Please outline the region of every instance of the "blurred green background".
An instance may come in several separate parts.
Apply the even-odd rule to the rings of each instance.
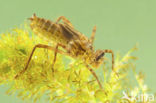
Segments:
[[[156,77],[155,72],[156,74],[156,59],[155,61],[156,53],[156,12],[156,0],[24,0],[0,0],[0,33],[2,33],[10,30],[11,28],[18,27],[29,17],[31,17],[34,12],[37,16],[46,18],[54,21],[57,17],[62,16],[66,16],[72,23],[75,27],[77,29],[89,37],[91,34],[93,26],[96,25],[97,27],[96,38],[95,43],[95,47],[101,49],[112,49],[116,53],[120,52],[123,55],[137,43],[139,44],[139,50],[133,54],[139,58],[136,62],[136,67],[138,71],[143,71],[146,75],[146,83],[153,91],[149,93],[156,93],[156,83],[155,81]],[[14,96],[9,96],[4,93],[8,87],[0,86],[0,99],[2,103],[19,103],[23,102],[23,101]]]

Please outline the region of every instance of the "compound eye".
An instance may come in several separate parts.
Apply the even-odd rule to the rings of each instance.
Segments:
[[[103,57],[104,56],[104,52],[103,52],[98,56],[96,57],[96,61],[97,61]]]

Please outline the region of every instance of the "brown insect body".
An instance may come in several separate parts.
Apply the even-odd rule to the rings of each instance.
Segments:
[[[44,38],[50,42],[52,41],[57,44],[58,43],[64,45],[64,47],[66,47],[67,52],[70,53],[71,56],[75,58],[78,58],[84,60],[87,64],[91,64],[93,67],[97,68],[103,59],[102,56],[98,59],[95,58],[99,55],[101,54],[98,54],[103,52],[101,51],[100,53],[99,49],[96,53],[94,52],[92,44],[88,38],[81,33],[79,32],[69,25],[65,23],[56,23],[52,22],[52,21],[37,17],[38,16],[33,16],[31,19],[31,23],[30,25],[34,33],[38,35],[43,38]],[[97,60],[99,61],[96,61]]]
[[[54,59],[52,65],[52,71],[54,75],[54,67],[53,69],[56,60],[57,54],[58,53],[70,56],[76,59],[80,59],[83,60],[83,61],[86,66],[96,79],[101,89],[102,87],[102,86],[98,78],[95,73],[90,66],[95,67],[93,68],[98,68],[103,61],[104,59],[104,54],[107,53],[111,53],[112,55],[112,70],[114,67],[114,55],[112,51],[112,50],[105,49],[107,50],[98,50],[94,51],[93,45],[95,33],[96,31],[96,27],[94,27],[92,33],[91,38],[87,38],[86,36],[74,29],[74,28],[70,22],[66,18],[62,16],[58,18],[56,22],[52,22],[52,21],[37,17],[35,14],[28,20],[31,20],[31,22],[30,26],[32,30],[34,33],[42,38],[44,38],[50,42],[51,42],[57,46],[50,46],[42,44],[39,44],[35,45],[30,55],[26,65],[24,69],[18,74],[14,77],[16,78],[20,76],[19,75],[23,74],[27,69],[32,57],[34,52],[35,52],[36,48],[42,48],[49,49],[54,51]],[[63,49],[64,50],[60,50],[59,47],[62,47]],[[59,23],[60,20],[63,20],[63,22]]]

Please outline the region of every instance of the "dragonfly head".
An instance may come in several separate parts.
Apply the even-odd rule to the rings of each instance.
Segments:
[[[98,68],[102,63],[104,59],[104,54],[105,54],[103,50],[96,50],[96,52],[91,56],[91,60],[90,65],[95,68]]]

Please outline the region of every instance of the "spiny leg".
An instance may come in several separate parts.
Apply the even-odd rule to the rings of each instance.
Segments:
[[[55,48],[47,45],[42,44],[38,44],[36,45],[35,45],[30,55],[25,67],[20,73],[15,76],[15,80],[17,78],[25,72],[28,68],[28,66],[34,53],[37,47],[38,48],[45,48],[51,50],[53,50],[54,52]],[[57,50],[58,53],[66,55],[70,55],[69,54],[61,50]]]
[[[56,23],[56,25],[59,21],[60,23],[60,20],[63,20],[63,23],[67,24],[72,27],[73,27],[72,23],[65,17],[63,16],[61,16],[57,18]]]
[[[95,25],[92,31],[91,37],[90,38],[90,42],[93,44],[95,37],[96,30],[96,26]]]
[[[119,76],[114,69],[114,54],[112,50],[107,49],[102,51],[105,53],[111,53],[112,57],[112,70],[119,78]]]
[[[93,70],[93,69],[89,67],[90,66],[86,64],[86,66],[88,69],[96,79],[100,88],[102,89],[102,86],[96,74]]]
[[[65,49],[67,48],[65,46],[61,44],[57,44],[54,52],[54,57],[52,65],[52,71],[54,74],[54,65],[56,61],[58,50],[58,48],[59,46]]]
[[[54,65],[56,60],[58,47],[58,44],[57,44],[55,49],[53,62],[52,65],[52,71],[54,74]]]

